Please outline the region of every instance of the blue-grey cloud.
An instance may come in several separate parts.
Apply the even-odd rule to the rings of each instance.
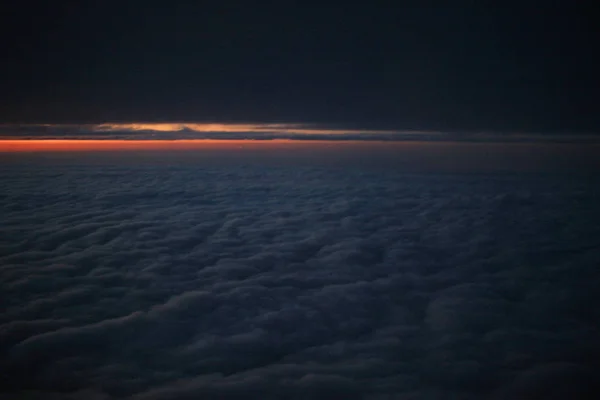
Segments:
[[[186,123],[122,123],[118,124],[0,124],[0,139],[20,139],[24,140],[39,139],[149,140],[217,139],[222,140],[273,140],[280,139],[306,141],[322,140],[327,141],[434,141],[526,143],[598,143],[599,137],[595,132],[571,134],[547,132],[525,132],[451,131],[386,130],[347,128],[336,126],[321,126],[306,124],[278,124],[258,123],[236,124]]]
[[[600,224],[600,200],[595,181],[587,177],[504,174],[407,174],[392,168],[337,168],[324,165],[262,165],[198,160],[196,164],[120,164],[111,159],[109,168],[90,164],[83,158],[71,164],[17,161],[2,164],[0,248],[0,368],[3,398],[112,399],[405,399],[518,399],[558,393],[594,393],[600,365],[598,271]]]

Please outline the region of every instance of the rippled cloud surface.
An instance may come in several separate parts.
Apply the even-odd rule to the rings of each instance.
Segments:
[[[54,165],[50,168],[14,162],[1,165],[0,221],[0,368],[3,398],[64,399],[479,399],[582,398],[595,390],[599,365],[600,277],[600,211],[598,186],[586,179],[514,174],[405,174],[392,169],[342,169],[324,166],[196,165]]]

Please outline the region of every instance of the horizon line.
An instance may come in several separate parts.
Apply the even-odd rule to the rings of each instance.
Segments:
[[[589,143],[526,142],[528,141],[497,142],[437,141],[407,140],[403,141],[349,140],[305,140],[283,139],[256,140],[252,139],[186,139],[164,140],[102,139],[10,139],[0,140],[0,153],[53,152],[60,152],[79,151],[83,152],[106,151],[113,151],[190,150],[241,150],[264,149],[313,149],[320,148],[324,149],[345,148],[349,146],[361,146],[365,148],[383,146],[388,149],[418,146],[422,147],[439,146],[478,146],[482,145],[495,146],[524,146],[568,145],[575,146]],[[591,143],[594,147],[600,143]]]
[[[238,140],[259,141],[280,140],[303,141],[371,141],[404,142],[408,141],[495,142],[503,143],[516,142],[553,142],[596,143],[600,142],[600,135],[595,133],[533,133],[510,131],[497,132],[481,130],[470,131],[403,130],[381,129],[347,129],[339,126],[295,123],[245,123],[189,122],[140,122],[118,123],[105,122],[94,124],[0,124],[0,141],[13,140],[151,140],[166,141],[189,140]]]

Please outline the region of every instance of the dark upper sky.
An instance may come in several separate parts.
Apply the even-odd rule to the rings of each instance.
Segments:
[[[145,1],[115,3],[95,1],[56,1],[41,5],[23,1],[1,9],[2,53],[0,88],[0,121],[5,123],[134,121],[309,122],[365,128],[522,131],[600,131],[600,115],[598,111],[598,64],[594,61],[599,35],[595,16],[585,2],[563,1],[508,4],[473,1],[438,7],[427,1],[415,2],[419,6],[399,6],[408,2],[349,2],[332,5],[294,1],[263,2]]]

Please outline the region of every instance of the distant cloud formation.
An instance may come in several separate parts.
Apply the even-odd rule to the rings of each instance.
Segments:
[[[306,134],[320,135],[351,134],[386,134],[403,133],[398,131],[388,130],[372,130],[342,129],[340,128],[336,129],[312,126],[308,124],[293,124],[271,123],[247,124],[225,123],[114,123],[104,124],[90,125],[91,130],[99,132],[127,131],[166,132],[188,132],[211,133],[237,133]],[[416,133],[434,133],[432,132],[413,132]]]
[[[176,122],[154,123],[136,122],[131,123],[67,124],[8,124],[0,125],[0,140],[13,139],[91,139],[154,140],[212,139],[225,140],[273,140],[280,139],[303,140],[324,140],[345,141],[349,140],[370,141],[448,141],[475,142],[599,142],[599,136],[594,134],[575,134],[500,132],[487,132],[437,131],[362,129],[294,123],[221,123]]]
[[[342,128],[318,126],[306,124],[262,123],[237,124],[233,123],[207,123],[178,122],[174,123],[112,123],[90,124],[58,124],[0,125],[0,139],[36,138],[59,139],[77,138],[82,139],[132,139],[141,140],[145,139],[162,140],[191,139],[246,139],[261,140],[284,139],[313,140],[392,140],[418,138],[426,139],[441,133],[432,131],[405,131],[362,129],[346,129]]]
[[[600,226],[600,196],[593,181],[546,176],[409,174],[378,168],[272,165],[198,160],[196,164],[86,164],[83,158],[76,163],[44,165],[24,161],[0,164],[0,179],[4,189],[0,197],[0,373],[3,382],[0,399],[123,399],[146,400],[187,399],[486,399],[595,398],[600,367],[598,270]]]

